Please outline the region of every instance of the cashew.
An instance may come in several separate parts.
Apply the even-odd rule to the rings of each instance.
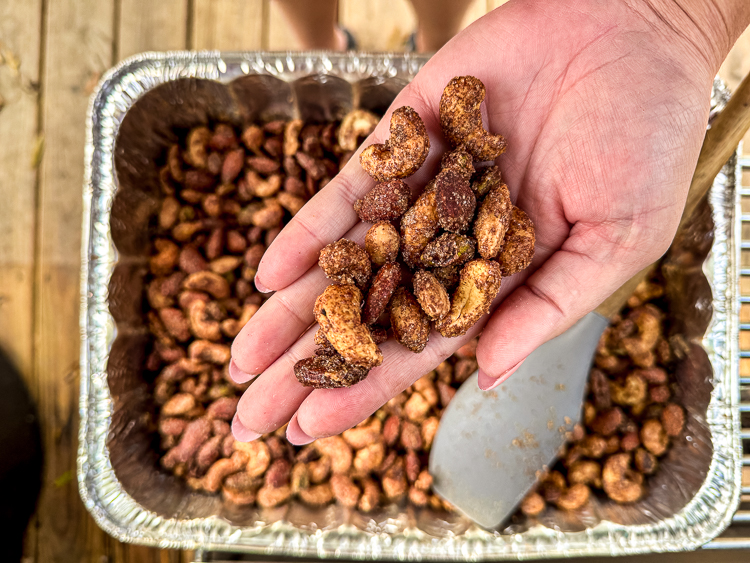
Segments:
[[[430,144],[426,129],[419,115],[411,107],[405,106],[395,110],[391,116],[390,125],[390,138],[383,144],[375,144],[368,147],[360,154],[360,162],[364,170],[374,179],[380,182],[407,177],[415,173],[425,161],[430,148]]]
[[[379,121],[378,117],[369,111],[361,109],[355,109],[346,114],[342,120],[338,132],[338,143],[341,149],[345,151],[353,151],[357,149],[361,138],[367,137],[372,132]]]
[[[329,341],[348,364],[368,369],[380,365],[383,360],[382,353],[373,340],[367,326],[361,323],[360,316],[361,292],[353,285],[329,285],[322,294],[317,298],[314,309],[315,318],[320,325]]]
[[[189,275],[184,281],[182,285],[184,289],[205,292],[217,299],[224,299],[230,297],[230,289],[228,281],[218,274],[208,271],[201,271]]]
[[[422,252],[438,230],[438,222],[435,186],[431,183],[417,199],[413,206],[403,215],[401,222],[401,249],[404,260],[408,266],[413,268],[419,265]]]
[[[395,338],[405,347],[413,352],[418,353],[424,349],[429,339],[430,327],[429,319],[415,298],[406,288],[400,287],[396,291],[391,299],[390,311],[391,323]]]
[[[477,161],[492,161],[505,151],[506,145],[504,138],[500,135],[493,135],[486,131],[483,126],[480,106],[486,95],[484,84],[478,79],[472,76],[453,77],[444,90],[440,102],[439,110],[441,127],[444,135],[453,147],[463,146]]]
[[[535,238],[535,227],[524,211],[513,205],[510,222],[506,231],[502,249],[498,257],[502,270],[502,276],[510,276],[524,269],[530,265],[534,254]]]
[[[491,259],[497,256],[504,242],[504,238],[509,225],[512,213],[512,205],[508,189],[505,184],[499,184],[491,189],[480,205],[474,225],[474,234],[477,240],[478,250],[483,259]]]
[[[642,484],[643,480],[643,476],[630,468],[630,454],[624,453],[612,455],[606,461],[602,473],[603,487],[607,495],[616,502],[621,503],[631,503],[640,499],[644,491]]]
[[[329,279],[342,284],[355,284],[360,287],[364,287],[371,276],[371,264],[367,252],[359,245],[347,239],[341,239],[326,246],[320,251],[319,260],[319,265]]]
[[[372,263],[376,266],[382,266],[389,262],[393,262],[397,259],[400,242],[400,238],[397,230],[388,221],[374,223],[365,236],[365,248],[369,256]]]
[[[466,264],[462,269],[459,285],[454,293],[449,314],[436,323],[436,328],[444,337],[456,337],[464,334],[488,312],[492,301],[499,292],[501,281],[500,266],[495,262],[482,259],[477,259]]]

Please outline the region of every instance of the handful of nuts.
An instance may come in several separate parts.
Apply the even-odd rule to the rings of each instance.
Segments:
[[[362,222],[374,223],[366,235],[364,248],[345,238],[329,245],[320,252],[319,266],[333,282],[316,301],[313,314],[320,325],[315,356],[298,361],[293,371],[301,384],[317,388],[347,387],[362,381],[370,370],[384,361],[378,345],[391,334],[399,343],[417,354],[426,347],[432,328],[445,337],[461,337],[487,313],[499,291],[502,279],[526,268],[533,258],[535,237],[533,224],[526,214],[511,203],[510,194],[496,165],[475,169],[474,162],[495,160],[507,147],[504,139],[483,129],[480,107],[485,95],[484,84],[472,76],[453,78],[444,90],[440,104],[440,125],[453,150],[443,156],[440,170],[410,207],[411,189],[402,179],[414,174],[424,163],[431,144],[421,117],[410,107],[397,108],[391,115],[389,140],[368,147],[359,155],[362,167],[378,184],[353,206]],[[400,233],[392,223],[400,219]]]

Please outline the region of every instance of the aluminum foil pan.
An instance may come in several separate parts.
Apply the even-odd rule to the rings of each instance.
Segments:
[[[719,534],[728,524],[738,502],[741,472],[737,386],[737,327],[738,201],[735,189],[736,158],[720,174],[693,230],[674,245],[663,269],[673,290],[672,325],[692,339],[694,346],[677,374],[688,415],[688,435],[672,449],[645,502],[625,508],[601,502],[590,511],[572,517],[553,511],[545,520],[514,524],[499,533],[481,530],[459,516],[448,522],[429,513],[392,508],[370,519],[335,506],[315,511],[294,505],[268,511],[228,509],[218,498],[189,491],[178,479],[161,471],[150,427],[151,397],[141,375],[147,338],[141,307],[149,228],[158,200],[158,172],[154,162],[176,138],[175,131],[218,120],[236,123],[287,116],[315,119],[336,119],[355,106],[382,112],[428,59],[415,55],[296,53],[146,53],[129,59],[107,73],[93,98],[88,113],[82,251],[81,306],[82,349],[78,473],[80,496],[99,525],[119,540],[158,547],[338,558],[472,560],[622,554],[695,548]],[[726,100],[726,93],[718,82],[714,87],[713,106],[718,109]]]

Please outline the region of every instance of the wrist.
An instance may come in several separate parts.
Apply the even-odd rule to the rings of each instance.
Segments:
[[[667,33],[673,35],[672,40],[685,43],[688,49],[693,50],[695,55],[704,60],[707,69],[712,75],[716,73],[737,39],[750,23],[750,2],[746,0],[641,0],[632,3],[628,0],[632,7],[638,10],[644,18]]]

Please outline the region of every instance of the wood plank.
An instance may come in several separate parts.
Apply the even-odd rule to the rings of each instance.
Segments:
[[[750,295],[750,276],[741,276],[739,280],[740,286],[740,295]]]
[[[750,377],[750,358],[741,358],[740,361],[740,369],[739,369],[741,377]]]
[[[5,2],[0,4],[0,139],[6,140],[0,144],[0,259],[0,347],[8,353],[28,383],[31,383],[33,359],[33,291],[36,193],[38,155],[42,140],[38,130],[39,74],[42,6],[40,0],[27,2]]]
[[[92,86],[104,70],[112,64],[114,0],[56,0],[47,2],[45,28],[46,46],[43,63],[41,119],[45,136],[45,148],[40,167],[36,289],[34,375],[37,385],[36,397],[43,429],[45,464],[42,495],[38,506],[35,561],[100,561],[106,556],[112,540],[96,526],[79,499],[75,474],[78,418],[79,358],[78,320],[81,206],[86,110]]]
[[[741,350],[750,350],[750,331],[743,330],[739,332],[739,346]]]
[[[147,0],[120,0],[119,21],[120,25],[117,34],[118,45],[116,59],[120,60],[137,53],[154,50],[158,51],[186,49],[188,45],[187,40],[188,0],[161,0],[154,2]]]
[[[360,0],[340,0],[339,7],[339,20],[341,24],[351,31],[358,41],[360,50],[367,51],[403,51],[406,39],[416,28],[416,21],[413,9],[407,0],[369,0],[365,3]]]
[[[189,48],[232,51],[243,50],[257,50],[262,48],[263,28],[263,0],[195,0],[192,18],[192,43]]]
[[[746,304],[742,303],[740,307],[740,323],[750,323],[750,304]]]
[[[743,77],[750,72],[750,27],[740,36],[720,68],[719,75],[726,83],[730,90],[734,90],[741,81]]]

